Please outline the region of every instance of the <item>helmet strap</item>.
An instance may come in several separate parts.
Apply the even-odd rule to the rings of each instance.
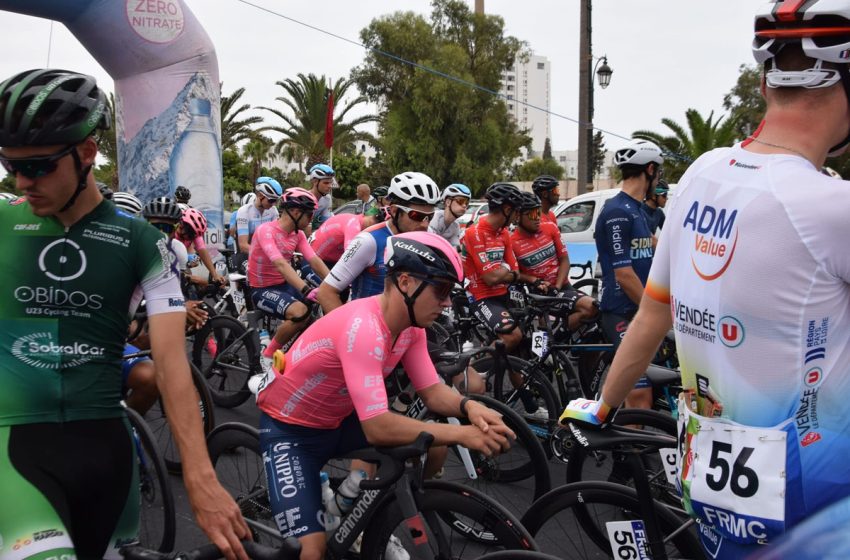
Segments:
[[[453,200],[449,200],[447,208],[449,211],[454,217],[456,219],[460,218],[463,214],[464,213],[458,214],[456,214],[452,209],[452,204]]]
[[[850,104],[850,67],[846,64],[838,64],[838,70],[845,93],[848,100],[848,104]],[[829,149],[828,156],[833,157],[836,155],[850,143],[850,129],[848,129],[848,134],[840,143]]]
[[[92,164],[83,168],[78,152],[75,147],[71,152],[74,162],[75,169],[78,175],[78,181],[76,189],[64,206],[58,211],[61,212],[67,211],[74,204],[84,188],[86,188],[88,175],[92,168]]]
[[[407,309],[410,321],[412,327],[417,327],[421,328],[419,324],[417,323],[413,307],[414,306],[416,298],[425,290],[426,284],[423,280],[411,296],[401,291],[401,290],[398,284],[397,274],[392,274],[391,279],[396,288],[403,296]]]
[[[396,211],[394,215],[391,215],[391,221],[397,233],[403,233],[399,225],[399,217],[402,210],[400,209],[396,206]]]

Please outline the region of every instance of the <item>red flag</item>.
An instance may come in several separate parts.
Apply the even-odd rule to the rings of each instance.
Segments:
[[[334,135],[333,121],[334,99],[333,91],[328,89],[328,97],[326,121],[325,138],[325,146],[327,149],[331,149],[333,145]]]

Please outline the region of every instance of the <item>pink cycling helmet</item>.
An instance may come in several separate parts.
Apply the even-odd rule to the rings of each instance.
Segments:
[[[449,242],[439,235],[428,232],[410,232],[393,236],[388,239],[384,260],[389,275],[398,272],[405,272],[430,278],[439,278],[461,283],[463,279],[463,269],[460,257],[457,251]]]
[[[292,208],[305,210],[311,212],[315,211],[318,205],[316,198],[310,191],[297,187],[293,187],[284,191],[279,203],[281,208]]]
[[[195,234],[195,236],[201,236],[207,231],[207,221],[204,215],[200,211],[193,208],[189,208],[184,210],[181,217],[181,222],[190,228]]]

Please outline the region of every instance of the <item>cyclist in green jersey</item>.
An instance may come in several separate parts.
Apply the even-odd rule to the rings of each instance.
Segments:
[[[91,171],[98,150],[94,134],[111,123],[106,96],[90,76],[59,70],[31,70],[0,83],[0,163],[15,179],[22,198],[0,202],[0,389],[0,533],[3,543],[0,558],[119,558],[117,548],[133,540],[138,530],[138,486],[133,443],[120,401],[122,350],[132,312],[142,297],[146,302],[157,382],[183,461],[184,479],[197,522],[230,559],[247,557],[238,540],[251,534],[232,499],[220,485],[208,458],[183,343],[185,309],[175,270],[174,253],[157,229],[120,211],[98,191]]]

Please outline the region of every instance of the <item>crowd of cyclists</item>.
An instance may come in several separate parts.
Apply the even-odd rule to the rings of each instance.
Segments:
[[[770,2],[756,14],[753,54],[764,67],[765,119],[745,142],[700,156],[672,191],[663,178],[664,152],[649,140],[633,140],[613,154],[622,176],[621,190],[603,206],[593,228],[600,270],[598,298],[571,285],[570,260],[552,208],[560,201],[559,180],[543,174],[526,191],[502,181],[483,189],[488,212],[462,230],[474,189],[457,182],[441,188],[425,173],[406,170],[373,191],[359,187],[360,213],[332,214],[332,191],[342,178],[327,163],[312,165],[303,187],[260,176],[230,218],[228,270],[216,266],[216,249],[205,245],[207,218],[191,205],[191,189],[178,185],[172,195],[146,201],[94,182],[98,134],[111,123],[106,95],[88,75],[53,69],[23,71],[0,83],[0,163],[15,178],[18,194],[0,196],[0,271],[0,504],[0,558],[115,558],[138,534],[139,504],[132,437],[123,404],[143,414],[160,400],[182,457],[184,483],[198,524],[226,558],[246,558],[241,541],[254,535],[235,500],[216,479],[194,403],[184,340],[211,319],[207,288],[245,280],[252,310],[274,319],[276,327],[259,351],[251,384],[259,411],[259,448],[265,468],[271,517],[281,536],[297,538],[302,559],[324,559],[329,545],[322,472],[328,461],[368,447],[405,448],[426,432],[433,441],[421,472],[425,478],[441,477],[449,446],[461,446],[488,459],[507,452],[518,436],[505,417],[476,396],[492,390],[491,368],[452,370],[447,383],[435,362],[435,352],[451,350],[459,360],[462,348],[436,348],[431,334],[459,309],[467,309],[478,340],[517,358],[548,355],[531,347],[530,321],[520,320],[524,306],[544,305],[563,320],[568,342],[592,332],[606,344],[607,378],[598,392],[572,388],[564,400],[542,400],[517,360],[506,371],[522,419],[544,428],[548,444],[590,446],[593,433],[611,433],[619,409],[661,409],[676,419],[674,469],[670,483],[679,494],[684,527],[713,559],[767,555],[787,531],[849,495],[850,421],[841,398],[848,388],[850,260],[836,241],[848,227],[844,182],[820,172],[827,156],[841,153],[850,142],[850,1]],[[432,413],[464,422],[426,422],[394,411],[386,383],[401,372]],[[674,365],[678,394],[659,406],[652,364]],[[629,459],[615,461],[608,482],[645,488]],[[645,520],[650,537],[639,557],[665,555],[664,544],[653,540],[657,520]],[[349,469],[369,480],[379,476],[372,462],[354,458]],[[380,557],[411,558],[395,538]],[[676,361],[658,350],[674,336]]]

